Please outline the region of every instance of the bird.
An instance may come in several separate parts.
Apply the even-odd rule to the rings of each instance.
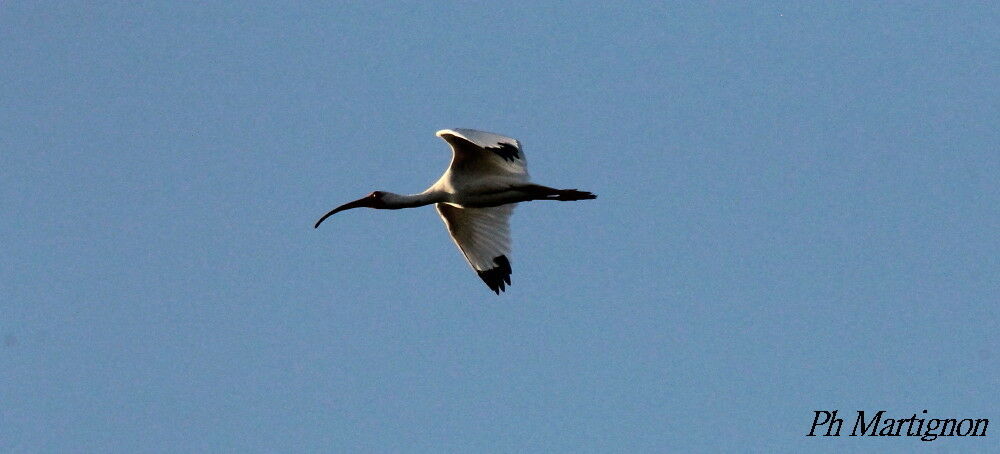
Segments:
[[[383,191],[375,191],[361,198],[341,205],[326,213],[314,224],[316,229],[329,217],[340,212],[361,207],[391,210],[424,206],[434,204],[452,239],[471,267],[492,291],[499,295],[510,285],[512,270],[509,257],[511,247],[509,219],[517,203],[539,200],[572,201],[597,199],[594,193],[573,189],[557,189],[531,183],[523,150],[519,140],[498,134],[470,129],[455,129],[438,130],[436,135],[449,144],[452,152],[450,164],[441,177],[422,193],[406,195]]]

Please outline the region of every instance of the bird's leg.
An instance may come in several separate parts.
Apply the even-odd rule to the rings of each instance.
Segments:
[[[517,188],[525,193],[531,198],[528,200],[546,200],[569,201],[573,201],[595,199],[597,195],[584,191],[580,191],[576,189],[558,189],[535,184],[529,184]]]

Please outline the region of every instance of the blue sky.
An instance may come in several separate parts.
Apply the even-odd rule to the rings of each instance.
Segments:
[[[839,3],[605,3],[276,2],[184,3],[3,2],[0,13],[0,197],[5,213],[0,230],[0,452],[269,452],[394,451],[527,452],[910,451],[928,446],[963,451],[997,450],[997,436],[964,439],[806,438],[814,410],[883,410],[903,418],[927,408],[932,416],[990,418],[1000,431],[1000,184],[999,7],[985,2]],[[523,204],[513,216],[513,288],[498,298],[466,266],[433,209],[347,212],[314,231],[311,224],[328,209],[375,189],[418,193],[440,176],[450,155],[434,131],[455,126],[494,131],[521,139],[537,183],[595,191],[595,202]]]

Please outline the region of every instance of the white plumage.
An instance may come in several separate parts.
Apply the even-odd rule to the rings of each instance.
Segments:
[[[511,246],[509,220],[515,205],[511,204],[486,208],[462,208],[439,202],[436,207],[455,244],[462,252],[471,267],[480,274],[490,287],[498,286],[500,290],[504,290],[505,284],[510,284],[509,258]],[[499,279],[489,279],[481,275],[496,268],[501,275]],[[496,283],[491,285],[491,281]]]
[[[360,207],[395,209],[435,204],[452,238],[471,266],[490,289],[498,294],[510,284],[510,236],[509,219],[516,203],[533,200],[551,200],[568,201],[594,199],[595,195],[588,192],[571,189],[562,190],[530,183],[526,162],[521,145],[516,139],[492,133],[467,129],[444,129],[436,134],[450,144],[453,153],[451,163],[439,180],[421,194],[405,195],[376,191],[364,197],[331,210],[316,223],[316,228],[328,217],[340,211]]]

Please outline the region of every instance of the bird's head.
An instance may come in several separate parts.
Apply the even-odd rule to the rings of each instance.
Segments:
[[[362,207],[381,209],[387,207],[384,199],[387,193],[382,191],[375,191],[359,199],[342,205],[328,212],[317,221],[314,228],[318,228],[321,223],[329,217],[336,213],[350,209]]]

